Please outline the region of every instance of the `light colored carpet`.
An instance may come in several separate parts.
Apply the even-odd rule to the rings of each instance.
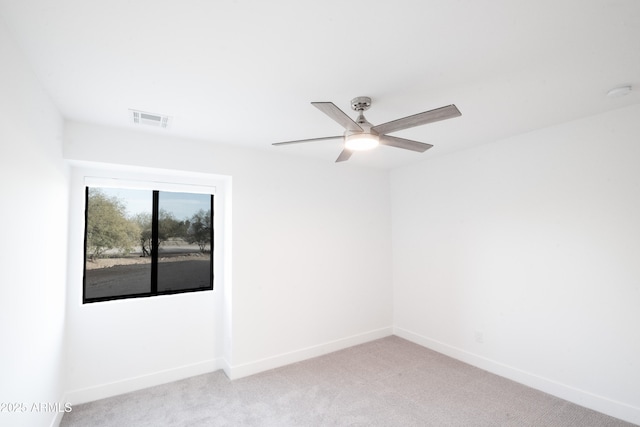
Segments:
[[[74,406],[73,411],[64,415],[61,426],[293,426],[614,426],[632,426],[625,422],[565,401],[478,369],[397,337],[393,336],[231,382],[221,371],[89,403]]]

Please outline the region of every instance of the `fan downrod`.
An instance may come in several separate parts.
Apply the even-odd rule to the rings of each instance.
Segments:
[[[360,112],[368,110],[371,105],[371,99],[370,97],[360,96],[362,97],[357,97],[351,100],[351,108],[356,111]]]

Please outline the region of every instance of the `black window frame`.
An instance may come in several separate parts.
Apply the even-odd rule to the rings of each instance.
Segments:
[[[195,292],[210,291],[214,290],[214,249],[215,245],[214,236],[215,236],[214,205],[215,195],[210,193],[211,231],[210,239],[211,245],[211,251],[209,261],[210,280],[208,287],[198,287],[178,289],[158,290],[158,266],[159,246],[158,241],[159,235],[158,231],[159,213],[159,193],[165,190],[147,190],[152,192],[152,245],[150,249],[151,263],[151,278],[150,291],[141,293],[87,298],[86,270],[89,199],[89,188],[102,188],[99,186],[91,186],[85,185],[85,192],[84,233],[83,268],[83,278],[82,303],[84,304],[116,300],[151,297]]]

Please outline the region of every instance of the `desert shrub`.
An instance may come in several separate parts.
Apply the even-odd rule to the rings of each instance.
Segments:
[[[128,254],[139,241],[141,232],[139,225],[135,221],[127,219],[126,208],[123,202],[116,197],[109,197],[99,190],[92,188],[89,192],[87,208],[87,255],[92,259],[103,257],[107,251],[115,250],[122,254]]]

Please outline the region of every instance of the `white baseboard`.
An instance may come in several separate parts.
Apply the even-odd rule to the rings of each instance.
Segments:
[[[231,367],[226,359],[222,358],[223,359],[219,359],[219,368],[217,369],[222,369],[225,374],[228,378],[231,378]]]
[[[356,345],[361,344],[388,336],[393,335],[393,327],[387,327],[333,341],[267,358],[244,364],[232,366],[225,372],[229,378],[233,380],[301,361],[311,358],[320,356]]]
[[[114,382],[67,392],[60,402],[63,407],[68,401],[73,405],[84,403],[215,371],[222,369],[229,378],[233,380],[340,350],[392,335],[396,335],[420,345],[482,369],[580,405],[632,423],[640,425],[640,408],[585,391],[484,357],[398,327],[388,327],[298,350],[240,365],[232,366],[224,359],[220,358]],[[51,423],[51,427],[58,427],[64,413],[57,413]]]
[[[69,402],[73,405],[84,403],[142,389],[183,379],[215,371],[223,368],[229,365],[222,359],[211,359],[205,361],[136,377],[67,392],[64,398],[64,403]]]
[[[58,411],[54,415],[52,420],[50,424],[50,427],[58,427],[60,424],[65,413],[66,412],[62,412]],[[66,400],[66,395],[63,395],[59,400],[58,402],[59,406],[57,407],[61,408],[65,408]]]
[[[59,427],[60,424],[62,420],[64,413],[55,413],[54,417],[51,422],[50,427]]]
[[[395,327],[393,334],[420,345],[482,369],[568,401],[629,422],[640,425],[640,408],[636,407],[579,389],[496,361],[401,328]]]
[[[315,357],[388,336],[393,335],[393,327],[388,327],[326,343],[275,356],[242,365],[232,366],[223,358],[209,360],[194,364],[127,379],[76,390],[68,391],[61,401],[63,405],[68,402],[75,405],[118,395],[207,373],[222,369],[229,379],[236,379],[307,359]],[[55,427],[60,423],[63,413],[52,421],[51,427]]]

